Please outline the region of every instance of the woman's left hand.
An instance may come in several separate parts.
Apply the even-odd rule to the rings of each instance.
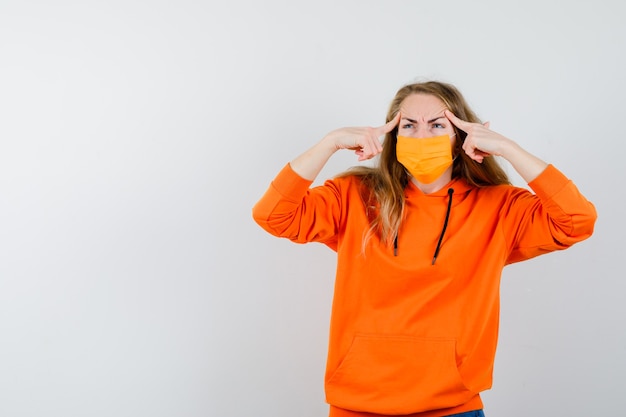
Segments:
[[[483,161],[484,157],[492,155],[502,156],[505,147],[512,142],[507,138],[489,129],[489,121],[483,124],[464,121],[460,119],[447,109],[444,114],[452,124],[461,130],[467,133],[465,140],[462,147],[463,149],[470,158],[480,163]]]

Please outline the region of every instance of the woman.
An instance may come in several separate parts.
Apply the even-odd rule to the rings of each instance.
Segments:
[[[252,211],[255,221],[271,234],[298,242],[322,242],[337,251],[338,261],[325,382],[331,417],[403,415],[426,417],[455,415],[482,416],[483,405],[479,393],[490,388],[498,333],[500,276],[504,265],[566,248],[591,236],[596,218],[595,208],[560,171],[524,150],[517,143],[489,129],[488,123],[481,124],[455,86],[439,82],[409,84],[398,91],[390,106],[386,125],[376,128],[342,128],[329,133],[320,142],[285,166]],[[377,168],[357,167],[318,187],[309,187],[333,153],[341,149],[355,150],[361,162],[380,154]],[[492,156],[497,155],[507,160],[535,193],[513,186]]]

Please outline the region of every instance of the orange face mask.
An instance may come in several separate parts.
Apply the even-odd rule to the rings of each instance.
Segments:
[[[412,138],[400,136],[397,137],[396,152],[397,159],[419,183],[428,184],[433,182],[443,174],[453,163],[452,154],[452,149],[450,141],[451,135],[443,135],[429,138]]]

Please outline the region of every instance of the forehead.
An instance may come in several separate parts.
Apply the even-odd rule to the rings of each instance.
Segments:
[[[443,110],[447,108],[444,103],[437,97],[432,95],[415,93],[408,96],[404,99],[400,105],[400,110],[402,114],[409,116],[413,116],[412,118],[430,117],[439,113],[443,113]]]

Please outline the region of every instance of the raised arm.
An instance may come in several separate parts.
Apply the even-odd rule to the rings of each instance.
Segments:
[[[305,152],[290,162],[291,167],[297,174],[306,179],[313,181],[317,176],[329,159],[337,150],[344,149],[354,150],[360,161],[371,159],[382,151],[382,145],[380,141],[380,137],[393,130],[398,123],[400,115],[399,113],[396,117],[384,125],[375,128],[369,127],[355,127],[341,128],[333,131],[326,135],[322,140]]]
[[[482,162],[485,156],[494,155],[500,156],[507,160],[525,181],[528,183],[532,182],[542,172],[547,168],[548,164],[525,150],[515,142],[508,138],[489,129],[489,124],[472,123],[464,121],[455,116],[452,112],[446,110],[445,115],[455,126],[467,133],[463,146],[464,151],[474,160],[478,162]]]

